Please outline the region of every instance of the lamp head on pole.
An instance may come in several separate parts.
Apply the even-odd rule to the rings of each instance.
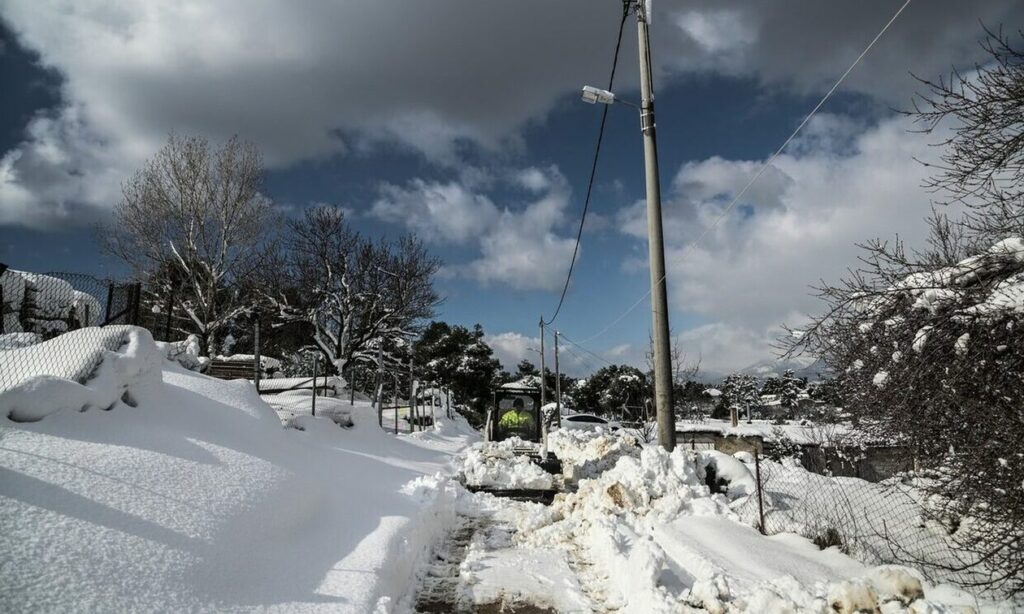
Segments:
[[[612,104],[616,101],[616,97],[612,92],[590,86],[583,86],[581,94],[582,101],[592,104],[600,103],[603,104]]]

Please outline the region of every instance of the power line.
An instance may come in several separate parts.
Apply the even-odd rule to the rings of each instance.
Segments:
[[[727,206],[697,238],[686,245],[675,262],[677,265],[685,253],[700,244],[707,235],[727,216],[749,189],[775,161],[792,141],[837,90],[847,77],[891,26],[912,0],[906,0],[861,53],[782,144],[759,169]],[[585,339],[582,343],[587,343],[599,337],[616,325],[650,296],[652,290],[648,289],[645,293],[621,314],[597,333]],[[664,282],[667,272],[659,279],[658,283]]]
[[[550,326],[558,316],[563,304],[572,275],[577,257],[586,218],[590,202],[608,113],[610,105],[602,105],[603,109],[588,184],[587,190],[571,261],[556,310],[550,320],[544,323],[544,326]],[[608,90],[612,91],[616,71],[624,28],[629,12],[630,2],[624,2],[622,18],[621,18],[609,81]]]
[[[597,354],[562,334],[563,333],[559,333],[560,338],[600,361],[610,366],[614,366],[614,363]]]

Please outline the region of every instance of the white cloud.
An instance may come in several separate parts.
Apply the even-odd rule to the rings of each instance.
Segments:
[[[514,332],[505,332],[498,334],[485,336],[485,341],[492,349],[505,370],[514,372],[517,364],[524,359],[539,366],[539,354],[533,349],[539,349],[540,345],[539,337],[530,337]]]
[[[857,262],[857,243],[874,237],[893,238],[898,235],[911,246],[921,245],[927,230],[923,219],[929,212],[929,193],[920,187],[928,170],[913,159],[934,157],[938,152],[927,145],[933,137],[908,133],[906,119],[892,118],[864,130],[837,153],[835,143],[845,137],[823,134],[831,125],[842,131],[845,124],[826,117],[815,128],[815,138],[796,147],[797,155],[783,155],[742,201],[695,249],[687,250],[686,245],[706,230],[761,163],[713,158],[683,166],[674,180],[672,194],[665,206],[667,257],[671,304],[676,313],[684,312],[712,320],[709,325],[683,333],[699,349],[706,364],[716,369],[737,368],[774,354],[770,346],[781,323],[799,324],[805,314],[821,309],[809,286],[822,279],[835,281]],[[643,209],[632,205],[621,212],[620,227],[635,235],[643,223]],[[693,356],[694,350],[684,345],[683,350]]]
[[[486,336],[485,340],[492,349],[506,371],[515,372],[517,363],[525,359],[539,368],[540,364],[540,338],[528,336],[514,332],[505,332]],[[605,364],[594,358],[563,344],[559,353],[560,370],[570,376],[579,377],[592,373]],[[554,371],[554,356],[553,339],[549,336],[545,349],[548,370]],[[613,360],[610,354],[606,359]]]
[[[505,185],[527,190],[530,198],[524,203],[509,203],[499,209],[492,199],[478,190],[493,185],[457,182],[442,183],[413,178],[404,188],[385,183],[380,189],[380,196],[370,213],[385,222],[402,224],[430,242],[470,245],[479,251],[477,257],[467,263],[449,265],[446,272],[476,279],[485,284],[503,284],[518,290],[560,290],[572,253],[576,238],[560,236],[559,229],[563,225],[571,191],[567,181],[556,167],[542,168],[529,167],[504,174]]]
[[[485,195],[474,193],[459,182],[444,183],[414,179],[405,187],[387,184],[380,187],[380,195],[373,205],[370,214],[385,222],[404,224],[426,242],[463,244],[477,238],[494,225],[501,213],[491,200]]]
[[[542,120],[559,98],[604,77],[620,9],[615,2],[524,0],[491,4],[460,0],[297,3],[280,0],[199,0],[191,2],[9,0],[0,4],[0,15],[22,43],[63,76],[63,106],[51,117],[33,123],[22,144],[3,158],[0,191],[0,221],[41,224],[73,218],[82,204],[105,210],[115,201],[120,181],[161,145],[169,131],[202,135],[218,142],[236,133],[258,144],[274,167],[387,142],[416,150],[434,162],[453,163],[461,146],[470,143],[492,151],[521,145],[520,129],[531,121]],[[704,71],[741,76],[805,92],[819,92],[836,78],[892,13],[896,3],[821,2],[817,0],[735,1],[699,0],[678,6],[659,7],[652,34],[661,76]],[[1002,0],[938,0],[910,7],[845,86],[899,104],[914,86],[906,72],[933,76],[953,63],[968,65],[980,58],[978,22],[1015,24],[1024,20],[1024,5]],[[635,61],[620,62],[621,84],[637,83]],[[633,28],[626,28],[625,54],[635,47]],[[581,34],[566,44],[566,28]]]

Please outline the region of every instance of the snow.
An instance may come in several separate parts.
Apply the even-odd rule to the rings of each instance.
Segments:
[[[138,355],[98,348],[116,355],[111,366],[158,356],[155,382],[135,399],[137,407],[118,401],[106,411],[56,411],[33,423],[0,422],[0,536],[5,588],[0,593],[1,611],[209,611],[244,610],[368,612],[407,600],[420,565],[454,520],[460,486],[449,478],[451,460],[473,437],[462,419],[440,422],[435,430],[397,438],[378,429],[376,413],[364,402],[350,408],[354,426],[343,430],[329,420],[306,416],[305,430],[283,429],[279,418],[247,382],[214,380],[163,359],[139,329],[126,332],[139,349]]]
[[[957,339],[954,346],[955,353],[959,356],[962,356],[966,354],[968,350],[968,344],[970,340],[970,333],[965,333],[960,336]]]
[[[255,361],[255,355],[251,354],[232,354],[230,355],[218,355],[213,359],[223,362],[236,362],[251,363]],[[270,369],[279,369],[281,366],[281,361],[276,358],[264,355],[260,355],[261,368],[265,370]]]
[[[464,455],[461,470],[468,485],[504,489],[550,489],[553,485],[553,477],[536,464],[527,456],[515,452],[516,448],[530,447],[529,443],[514,437],[500,442],[482,442],[474,444]]]
[[[548,441],[549,449],[562,461],[563,475],[570,481],[595,477],[615,465],[622,456],[639,456],[640,450],[638,440],[632,435],[622,431],[611,433],[601,430],[585,430],[559,429],[549,434]]]
[[[5,572],[0,611],[248,611],[405,613],[413,609],[418,585],[431,583],[451,532],[467,525],[472,535],[462,557],[451,562],[453,587],[461,604],[522,603],[558,611],[681,612],[700,607],[709,612],[881,612],[1012,611],[1015,604],[987,604],[949,586],[931,586],[916,571],[852,558],[835,548],[820,549],[797,533],[761,536],[743,514],[755,489],[750,470],[740,459],[717,452],[641,447],[630,433],[556,430],[550,442],[575,477],[575,491],[559,493],[550,507],[467,492],[453,476],[461,472],[467,481],[507,488],[551,487],[557,482],[527,458],[512,453],[521,441],[482,444],[464,419],[439,417],[434,428],[398,437],[377,426],[377,411],[366,402],[346,403],[344,397],[317,397],[317,416],[310,415],[312,397],[306,394],[258,395],[250,382],[214,380],[166,358],[174,344],[155,344],[143,329],[119,327],[72,337],[84,349],[67,360],[55,360],[60,339],[0,353],[0,358],[20,352],[32,369],[13,386],[0,392],[0,402],[37,420],[31,423],[0,419],[0,544]],[[793,480],[774,480],[767,512],[785,520],[789,503],[813,490],[878,488],[860,480],[811,476],[766,460],[769,470],[792,471]],[[78,411],[78,397],[113,399],[104,411]],[[716,492],[706,484],[714,466]]]
[[[889,373],[886,371],[878,371],[874,376],[872,380],[873,385],[879,388],[884,387],[889,377]]]
[[[11,333],[0,335],[0,351],[14,349],[31,346],[41,342],[43,337],[35,333],[17,332],[19,333]]]
[[[790,533],[764,537],[735,512],[746,502],[755,485],[748,469],[741,461],[717,452],[692,452],[646,447],[638,454],[620,455],[613,466],[579,482],[577,491],[558,495],[550,508],[480,495],[462,504],[478,516],[489,516],[496,525],[474,537],[462,564],[459,583],[472,604],[523,603],[564,611],[685,612],[695,607],[710,612],[930,612],[1011,612],[1015,604],[985,602],[945,585],[931,586],[914,570],[894,565],[869,566],[832,547],[822,550],[806,538]],[[586,457],[585,447],[609,444],[608,434],[590,437],[565,437],[557,445],[568,456]],[[725,494],[712,494],[706,483],[705,469],[713,464],[726,483]],[[792,492],[787,502],[803,494]]]

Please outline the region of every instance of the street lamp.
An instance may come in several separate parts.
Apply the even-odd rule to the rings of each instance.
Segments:
[[[634,103],[617,97],[615,94],[609,91],[591,86],[583,86],[581,94],[581,99],[585,102],[591,104],[612,104],[616,102],[639,109],[640,107]]]

